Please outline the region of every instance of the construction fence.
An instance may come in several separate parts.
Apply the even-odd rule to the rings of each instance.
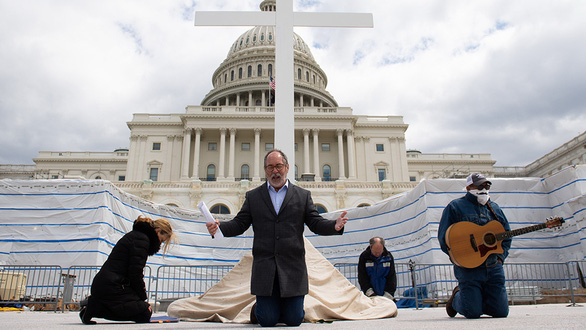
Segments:
[[[90,294],[92,280],[101,266],[72,266],[66,269],[53,265],[0,265],[0,306],[24,306],[33,310],[77,310],[80,302]],[[572,261],[564,263],[506,263],[504,266],[508,296],[511,304],[532,303],[568,303],[573,304],[586,301],[586,284],[583,272],[586,268],[586,261]],[[144,268],[144,277],[149,299],[155,305],[155,311],[164,311],[170,302],[182,298],[201,295],[218,282],[232,269],[232,265],[202,265],[198,266],[159,266],[154,274],[150,266]],[[397,279],[397,289],[394,296],[398,306],[419,308],[444,304],[457,284],[451,264],[419,264],[410,262],[395,264]],[[359,288],[356,263],[339,263],[334,265],[352,284]]]

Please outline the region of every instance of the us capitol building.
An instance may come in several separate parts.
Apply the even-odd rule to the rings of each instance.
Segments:
[[[154,202],[193,209],[203,200],[214,213],[236,213],[244,200],[245,192],[264,183],[263,159],[266,151],[273,149],[274,133],[274,91],[269,84],[270,76],[278,80],[279,73],[275,71],[275,26],[256,26],[239,36],[230,47],[226,58],[215,71],[212,77],[213,88],[198,105],[188,105],[183,113],[156,114],[136,113],[128,124],[130,131],[130,148],[106,152],[41,151],[32,165],[0,165],[0,177],[21,177],[44,179],[80,178],[109,180],[123,190]],[[379,116],[353,115],[353,108],[340,106],[326,89],[328,81],[326,74],[315,60],[308,46],[299,35],[294,34],[294,69],[295,164],[290,164],[298,185],[311,190],[313,199],[320,212],[332,211],[337,209],[370,205],[396,194],[411,190],[422,179],[466,177],[470,172],[481,172],[490,177],[523,176],[545,176],[565,166],[586,162],[584,147],[586,138],[584,133],[526,167],[495,167],[490,154],[427,154],[405,148],[405,133],[408,127],[401,116]],[[264,0],[260,6],[263,11],[276,11],[276,0]]]

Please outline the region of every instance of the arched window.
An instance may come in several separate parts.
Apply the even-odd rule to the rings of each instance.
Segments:
[[[225,74],[224,78],[224,82],[227,83],[227,74]]]
[[[249,79],[252,75],[252,66],[249,65],[248,68],[247,77],[249,77]]]
[[[357,206],[358,208],[363,207],[367,207],[371,205],[367,203],[362,203]]]
[[[207,166],[207,173],[206,180],[209,181],[215,181],[216,172],[216,168],[215,165],[211,164]]]
[[[301,80],[301,69],[299,68],[297,72],[297,79],[300,80]]]
[[[262,76],[262,64],[259,64],[257,68],[257,76],[260,77]]]
[[[325,182],[326,181],[331,181],[331,169],[330,165],[327,165],[327,164],[323,166],[322,171],[322,176]]]
[[[272,70],[272,64],[268,64],[268,75],[271,76],[273,75]]]
[[[306,81],[309,82],[310,81],[309,77],[309,73],[310,72],[306,71]]]
[[[234,70],[232,70],[231,73],[231,81],[235,80],[234,79]]]
[[[249,179],[249,165],[245,164],[241,166],[241,179]]]
[[[298,167],[299,166],[295,165],[295,169],[294,178],[297,180],[299,176],[298,175]]]
[[[242,79],[243,71],[243,69],[241,68],[239,68],[239,72],[238,77],[240,79]]]
[[[323,214],[321,213],[326,213],[328,212],[326,208],[323,205],[319,204],[315,204],[316,210],[317,208],[318,213]]]
[[[216,204],[210,209],[210,213],[215,214],[230,214],[230,210],[229,209],[226,205],[222,204]]]

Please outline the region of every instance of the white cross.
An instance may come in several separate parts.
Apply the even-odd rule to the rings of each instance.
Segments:
[[[293,0],[277,0],[277,12],[264,11],[254,12],[234,12],[230,11],[216,12],[195,12],[195,26],[275,26],[276,49],[275,70],[278,75],[278,85],[279,91],[276,95],[275,104],[275,148],[281,149],[287,156],[291,167],[287,178],[294,183],[295,167],[294,132],[294,65],[293,30],[294,26],[315,27],[360,27],[373,28],[373,16],[369,13],[331,13],[293,12]]]

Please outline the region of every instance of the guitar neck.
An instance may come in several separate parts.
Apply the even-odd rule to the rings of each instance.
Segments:
[[[498,234],[496,234],[497,240],[501,241],[502,240],[506,239],[519,235],[528,233],[546,228],[547,228],[547,224],[546,223],[542,223],[542,224],[535,225],[517,229],[503,232]]]

